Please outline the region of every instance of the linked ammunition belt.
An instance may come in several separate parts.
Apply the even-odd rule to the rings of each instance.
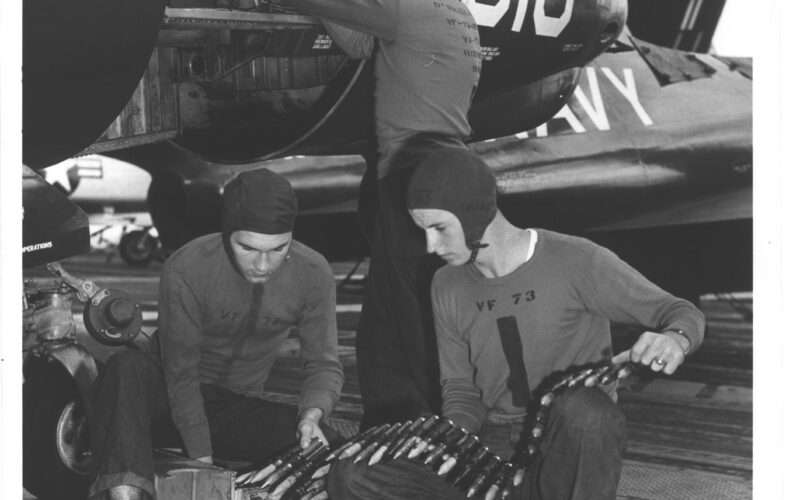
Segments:
[[[635,366],[630,363],[615,365],[610,362],[568,372],[534,393],[543,395],[532,398],[528,408],[530,429],[522,434],[510,460],[505,460],[494,454],[481,443],[477,435],[457,426],[449,419],[434,415],[404,422],[373,427],[353,437],[334,450],[316,439],[305,449],[296,446],[264,466],[241,474],[236,479],[238,498],[245,500],[257,498],[267,500],[326,500],[326,478],[332,464],[338,460],[351,460],[356,463],[365,462],[369,466],[401,458],[412,460],[429,467],[434,473],[465,492],[467,498],[476,498],[481,495],[487,500],[506,499],[513,488],[521,484],[526,470],[540,451],[549,410],[556,397],[572,388],[605,385],[628,376]]]

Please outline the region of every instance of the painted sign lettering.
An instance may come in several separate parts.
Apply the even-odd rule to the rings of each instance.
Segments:
[[[597,131],[607,131],[613,128],[608,116],[600,83],[601,75],[607,82],[603,87],[607,93],[612,88],[618,92],[626,101],[643,126],[648,127],[654,124],[653,120],[643,105],[639,97],[633,70],[629,68],[622,68],[621,76],[608,67],[595,68],[586,66],[584,78],[574,91],[573,98],[558,111],[550,120],[563,119],[574,133],[587,133],[587,123],[581,121],[573,108],[581,109],[588,120]],[[545,137],[549,135],[548,122],[538,126],[535,130],[535,137]],[[526,131],[516,134],[516,137],[522,139],[530,137],[531,133]]]
[[[560,13],[556,16],[549,16],[545,9],[546,0],[516,0],[513,21],[510,29],[515,32],[520,32],[531,3],[533,3],[531,17],[535,34],[541,36],[556,38],[561,34],[572,18],[574,6],[574,0],[560,0],[563,8],[555,5],[553,10]],[[461,0],[469,8],[478,25],[491,28],[496,27],[509,11],[512,5],[512,0]]]
[[[26,246],[23,246],[22,251],[23,254],[43,250],[53,248],[53,241],[48,241]]]

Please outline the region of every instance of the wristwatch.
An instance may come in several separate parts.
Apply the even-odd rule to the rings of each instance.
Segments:
[[[662,334],[673,333],[677,334],[678,336],[683,337],[686,341],[686,346],[685,349],[680,341],[678,343],[683,351],[684,356],[688,355],[691,350],[692,342],[684,330],[680,329],[669,329],[662,332]]]

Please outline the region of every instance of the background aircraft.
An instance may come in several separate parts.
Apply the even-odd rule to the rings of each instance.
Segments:
[[[151,175],[141,168],[102,155],[88,155],[66,160],[42,170],[41,172],[46,181],[62,189],[76,203],[89,213],[103,212],[112,213],[139,211],[146,211],[146,194],[151,181]]]
[[[298,190],[305,215],[297,233],[333,257],[366,253],[352,214],[356,188],[364,165],[354,156],[285,160],[288,154],[346,154],[360,151],[370,118],[368,69],[340,54],[314,21],[294,13],[282,2],[260,2],[256,9],[211,9],[215,1],[171,0],[164,11],[157,0],[137,9],[137,23],[121,17],[127,6],[117,9],[88,0],[54,3],[46,16],[40,3],[25,6],[24,161],[37,168],[76,152],[102,152],[141,166],[151,173],[149,207],[163,241],[169,249],[217,227],[220,187],[236,171],[267,165],[289,177]],[[497,171],[504,203],[516,222],[586,234],[611,246],[664,286],[688,294],[729,287],[747,288],[751,281],[751,85],[748,60],[721,60],[666,50],[628,36],[581,71],[620,31],[628,10],[625,2],[613,0],[509,1],[492,3],[475,0],[467,2],[480,25],[485,65],[471,120],[476,130],[474,147]],[[659,2],[631,0],[630,29],[665,44],[696,50],[708,50],[724,0]],[[63,23],[51,21],[59,9],[107,20],[100,32],[70,29],[57,53],[52,50],[52,29],[65,30]],[[110,28],[116,29],[102,49],[74,51]],[[54,79],[51,74],[68,49],[72,57],[67,78]],[[125,84],[134,92],[116,118],[108,112],[120,109]],[[737,250],[719,258],[718,248],[733,241]],[[147,66],[138,84],[128,70]],[[78,106],[91,92],[93,107]],[[67,91],[74,99],[47,98]],[[118,42],[132,52],[117,51]]]

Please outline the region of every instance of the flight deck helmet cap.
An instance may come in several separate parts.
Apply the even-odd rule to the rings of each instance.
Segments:
[[[481,237],[497,212],[496,195],[496,181],[494,175],[486,164],[476,153],[464,148],[442,148],[427,155],[419,164],[410,180],[407,196],[407,209],[439,209],[451,212],[458,218],[464,231],[466,244],[470,248],[479,247]]]
[[[240,173],[224,187],[223,198],[222,230],[224,234],[230,234],[235,231],[241,230],[273,235],[292,232],[298,208],[296,196],[290,184],[285,178],[266,169],[258,169]]]

